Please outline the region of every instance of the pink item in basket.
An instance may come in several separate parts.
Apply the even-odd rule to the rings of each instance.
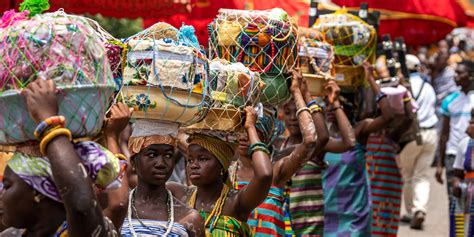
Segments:
[[[404,86],[400,85],[396,86],[398,87],[385,87],[381,88],[382,92],[386,94],[388,100],[391,107],[395,112],[397,114],[404,114],[405,112],[404,107],[404,103],[403,99],[407,96],[411,98],[412,98],[411,94]],[[412,106],[414,109],[413,113],[417,111],[418,107],[418,106],[413,98],[411,101]]]

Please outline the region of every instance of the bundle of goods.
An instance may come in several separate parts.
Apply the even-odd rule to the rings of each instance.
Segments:
[[[261,92],[264,88],[265,84],[260,78],[259,74],[251,71],[241,63],[231,63],[222,59],[215,59],[210,64],[210,75],[209,88],[212,100],[209,111],[203,121],[187,128],[191,130],[208,130],[216,132],[237,132],[241,131],[243,119],[241,115],[245,106],[254,106],[259,100]]]
[[[274,9],[266,11],[255,11],[220,9],[217,17],[209,26],[210,43],[209,52],[211,58],[219,58],[224,59],[230,62],[239,62],[250,68],[252,71],[260,73],[262,79],[265,81],[266,87],[261,96],[261,101],[266,104],[271,104],[275,105],[284,102],[289,96],[289,88],[291,75],[290,71],[295,67],[297,55],[297,27],[287,13],[280,9]]]
[[[299,63],[304,77],[307,81],[310,93],[315,96],[319,96],[323,95],[323,91],[322,87],[326,80],[334,79],[335,73],[334,58],[334,54],[332,45],[326,42],[323,34],[314,29],[303,28],[299,27]]]
[[[35,79],[52,79],[60,91],[59,106],[59,114],[64,115],[66,119],[66,126],[72,133],[74,137],[86,137],[95,136],[101,129],[106,109],[110,104],[115,87],[104,46],[96,32],[84,18],[68,15],[62,11],[36,15],[30,18],[25,16],[29,14],[28,10],[18,14],[9,10],[2,19],[0,33],[0,97],[0,145],[13,145],[35,139],[34,132],[36,125],[30,118],[24,99],[19,92]]]
[[[375,59],[376,43],[376,32],[374,28],[356,16],[348,13],[346,10],[341,10],[331,14],[321,15],[313,27],[324,33],[328,42],[334,46],[335,61],[336,67],[336,74],[335,78],[340,84],[354,87],[362,85],[364,81],[364,71],[361,65],[365,62],[369,62],[373,64]]]
[[[133,116],[140,119],[149,119],[189,125],[201,121],[205,115],[208,107],[208,67],[207,60],[194,35],[194,28],[185,25],[179,30],[166,23],[158,23],[126,40],[127,56],[123,74],[123,94],[125,102],[135,109]]]

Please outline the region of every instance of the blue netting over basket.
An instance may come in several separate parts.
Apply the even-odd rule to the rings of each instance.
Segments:
[[[260,73],[262,78],[266,83],[266,87],[262,94],[261,99],[263,103],[275,105],[284,102],[290,95],[288,88],[290,81],[290,70],[295,67],[297,55],[297,43],[298,31],[296,26],[286,12],[280,9],[274,9],[266,11],[253,11],[221,9],[217,17],[209,26],[210,43],[209,52],[211,58],[221,58],[233,62],[241,62],[253,71]]]
[[[245,106],[253,106],[259,101],[261,93],[265,86],[264,82],[260,78],[259,73],[253,72],[241,63],[231,63],[222,59],[214,59],[210,64],[210,74],[209,89],[212,100],[209,106],[209,110],[204,120],[189,127],[190,130],[208,130],[216,133],[223,132],[227,133],[232,132],[239,132],[242,128],[243,117],[242,112]]]
[[[207,58],[194,37],[193,29],[188,26],[183,26],[180,31],[166,23],[158,23],[126,40],[127,56],[123,74],[124,83],[123,92],[124,99],[129,106],[135,108],[134,117],[142,119],[151,119],[184,124],[193,124],[203,119],[208,108],[208,67]]]
[[[70,129],[75,137],[81,137],[94,136],[100,131],[106,110],[110,103],[115,87],[104,46],[96,32],[85,18],[66,14],[62,11],[37,15],[29,19],[20,20],[10,24],[0,30],[0,145],[11,145],[35,139],[33,133],[36,125],[30,118],[23,98],[19,92],[32,81],[38,78],[45,78],[54,80],[60,92],[59,113],[66,117],[66,127]]]

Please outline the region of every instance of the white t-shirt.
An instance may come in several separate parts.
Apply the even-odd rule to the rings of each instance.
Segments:
[[[456,169],[464,170],[464,164],[465,154],[467,150],[470,139],[470,137],[468,136],[464,138],[463,138],[460,143],[458,147],[457,153],[455,159],[453,166]]]
[[[429,82],[425,82],[418,73],[411,73],[410,76],[410,84],[412,89],[413,97],[417,98],[416,103],[418,104],[418,108],[417,115],[421,128],[429,128],[435,126],[438,121],[438,117],[436,115],[436,95],[435,91]]]
[[[441,105],[440,111],[442,115],[450,118],[450,130],[449,137],[446,148],[446,154],[452,155],[456,155],[458,150],[458,145],[460,144],[461,140],[468,136],[466,132],[471,116],[471,110],[474,106],[474,91],[470,91],[467,95],[463,92],[455,92],[447,96],[443,101]]]

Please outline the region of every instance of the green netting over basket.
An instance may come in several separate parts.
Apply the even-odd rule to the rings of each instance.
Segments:
[[[194,29],[184,26],[179,30],[166,23],[158,23],[126,40],[127,56],[123,74],[123,94],[125,102],[135,109],[134,118],[158,120],[188,125],[198,122],[204,118],[208,107],[208,65],[206,56],[201,49],[194,35]]]
[[[303,78],[307,81],[310,93],[315,96],[320,96],[324,95],[323,86],[326,80],[334,79],[335,72],[334,57],[334,53],[332,45],[328,43],[322,33],[315,29],[299,27],[299,65],[303,74]]]
[[[238,10],[220,9],[217,17],[209,26],[209,50],[210,58],[220,58],[232,62],[239,62],[250,68],[252,71],[260,73],[267,86],[263,92],[261,97],[261,101],[266,104],[278,104],[284,102],[289,96],[287,80],[291,78],[290,70],[295,67],[297,55],[297,27],[292,21],[286,12],[280,9],[274,9],[266,11],[254,11]]]
[[[327,41],[333,45],[334,49],[336,69],[336,80],[351,86],[359,86],[364,84],[364,72],[361,66],[363,62],[367,62],[374,63],[376,50],[376,32],[374,28],[356,16],[349,13],[345,10],[341,10],[331,14],[321,15],[313,27],[324,33]]]
[[[253,106],[259,101],[261,92],[265,86],[264,82],[260,78],[259,74],[251,71],[241,63],[231,63],[222,59],[214,59],[210,64],[210,75],[209,88],[212,100],[209,106],[209,110],[203,121],[188,127],[189,130],[208,130],[218,132],[238,132],[241,130],[243,121],[242,112],[245,106]]]
[[[107,107],[110,103],[115,87],[104,46],[96,32],[89,24],[85,18],[69,15],[61,11],[51,13],[39,14],[31,18],[13,22],[0,30],[0,144],[16,144],[35,139],[33,133],[36,125],[30,118],[20,91],[31,82],[39,78],[45,78],[54,80],[60,92],[59,113],[66,117],[66,127],[70,129],[75,137],[94,136],[100,131]]]

